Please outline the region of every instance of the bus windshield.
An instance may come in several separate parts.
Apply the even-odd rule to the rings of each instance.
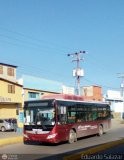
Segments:
[[[35,125],[54,125],[55,123],[55,115],[54,108],[53,106],[49,106],[45,107],[43,106],[41,107],[31,107],[26,109],[25,112],[25,125],[30,125],[28,124]]]

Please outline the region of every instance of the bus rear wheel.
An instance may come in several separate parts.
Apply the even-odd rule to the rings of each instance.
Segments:
[[[100,124],[99,129],[98,136],[102,136],[103,134],[103,126],[101,125]]]
[[[72,128],[69,133],[69,136],[68,143],[71,143],[69,144],[76,142],[77,140],[77,134],[76,133]]]

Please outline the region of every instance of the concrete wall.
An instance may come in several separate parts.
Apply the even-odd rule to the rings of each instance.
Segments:
[[[18,126],[18,130],[20,127],[21,131],[23,126],[23,121],[19,120],[22,118],[19,116],[23,114],[23,103],[22,90],[22,86],[7,80],[4,80],[0,79],[0,118],[16,118],[17,120]],[[8,93],[8,85],[14,85],[15,87],[15,92],[13,93]]]
[[[0,118],[16,118],[17,119],[18,118],[16,114],[16,105],[14,104],[0,104]]]
[[[83,90],[83,94],[84,100],[90,100],[88,101],[92,100],[97,101],[102,101],[103,97],[102,96],[102,88],[98,86],[87,86],[82,88]]]
[[[16,82],[16,69],[17,68],[8,66],[0,65],[1,66],[3,67],[3,74],[0,74],[0,77],[8,80]],[[7,74],[7,70],[8,68],[12,68],[14,71],[14,76],[10,76]]]
[[[15,103],[22,103],[22,99],[23,101],[22,96],[22,86],[18,86],[17,84],[14,84],[8,81],[6,81],[0,80],[0,102],[1,102],[3,98],[3,102],[5,98],[5,102],[6,102],[8,98],[8,102]],[[15,93],[8,93],[8,85],[10,84],[15,85]]]
[[[29,92],[38,93],[39,93],[39,97],[38,98],[42,99],[42,96],[47,95],[57,94],[54,92],[52,92],[39,90],[32,89],[24,88],[24,101],[29,100]],[[32,99],[33,99],[33,98],[32,97]],[[30,100],[31,100],[31,99],[30,98]]]

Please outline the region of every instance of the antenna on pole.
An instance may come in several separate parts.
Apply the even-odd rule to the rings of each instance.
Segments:
[[[84,76],[84,72],[83,69],[80,68],[80,61],[84,60],[85,59],[80,56],[86,53],[85,51],[81,51],[79,52],[78,53],[76,52],[77,53],[68,54],[68,56],[72,56],[73,60],[72,58],[72,62],[76,62],[77,64],[75,69],[73,69],[73,77],[76,77],[76,82],[77,82],[76,86],[75,91],[77,95],[80,95],[80,78]]]

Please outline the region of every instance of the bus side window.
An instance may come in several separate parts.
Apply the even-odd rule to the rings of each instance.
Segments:
[[[92,112],[88,112],[87,115],[87,121],[92,121],[93,119]]]
[[[59,114],[58,117],[58,122],[61,124],[66,124],[67,122],[67,115],[65,114]]]
[[[79,112],[77,112],[76,117],[76,122],[81,122],[81,113]]]
[[[103,117],[107,117],[107,111],[103,111]]]
[[[101,119],[102,117],[102,112],[98,112],[98,118],[96,119]]]
[[[67,122],[67,110],[66,106],[60,106],[62,105],[58,106],[58,124],[66,124]]]
[[[82,122],[86,121],[86,112],[77,112],[76,119],[77,122]]]
[[[98,116],[97,112],[93,112],[93,120],[96,120]]]
[[[68,113],[68,123],[75,123],[76,121],[76,112],[70,111]]]

